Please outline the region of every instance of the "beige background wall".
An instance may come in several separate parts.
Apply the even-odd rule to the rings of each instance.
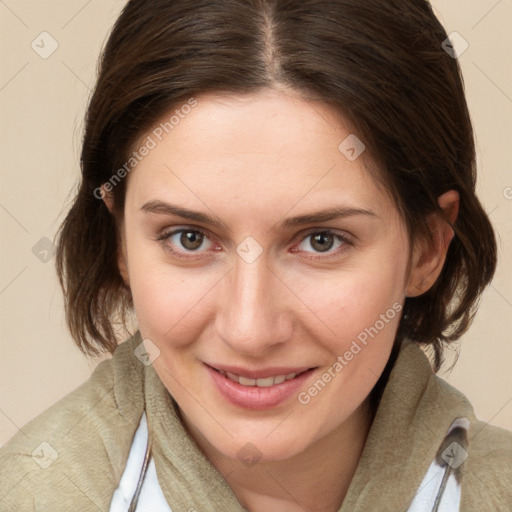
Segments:
[[[94,80],[96,61],[105,36],[125,2],[121,0],[86,0],[38,1],[0,0],[1,67],[0,72],[0,157],[1,165],[0,196],[1,263],[0,280],[0,445],[28,421],[87,379],[99,360],[87,360],[75,347],[65,327],[61,294],[56,278],[51,242],[69,201],[69,195],[78,175],[78,160],[83,113]],[[478,143],[479,193],[500,237],[500,265],[493,283],[484,295],[479,313],[470,333],[465,336],[458,362],[451,374],[439,373],[467,395],[481,419],[512,430],[512,347],[510,319],[512,315],[512,113],[511,35],[512,5],[511,0],[435,0],[433,4],[448,32],[457,31],[470,45],[460,57]],[[58,47],[51,56],[46,55],[56,43]]]

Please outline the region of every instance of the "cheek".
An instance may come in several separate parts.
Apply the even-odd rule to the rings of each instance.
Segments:
[[[134,308],[140,330],[143,337],[154,339],[161,339],[161,334],[170,328],[179,317],[180,311],[183,307],[183,292],[187,289],[180,275],[170,276],[168,271],[162,263],[155,258],[157,243],[135,234],[127,218],[126,227],[126,243],[127,265]]]
[[[199,337],[205,321],[201,299],[205,294],[205,280],[198,277],[185,279],[183,271],[169,266],[163,267],[154,264],[147,266],[142,259],[132,266],[133,276],[130,280],[136,318],[143,339],[150,339],[159,349],[158,357],[152,363],[162,382],[179,403],[187,403],[189,396],[201,396],[200,381],[188,378],[197,371],[197,363],[190,350]],[[186,382],[187,393],[183,394],[183,387]]]
[[[198,268],[184,267],[170,263],[164,251],[157,244],[142,238],[127,236],[126,245],[130,285],[138,326],[143,337],[153,340],[162,350],[164,341],[169,347],[179,348],[187,345],[197,338],[198,333],[208,316],[205,310],[209,302],[209,295],[214,288],[219,278],[218,273]]]
[[[400,270],[402,266],[393,264],[385,269],[381,268],[379,272],[356,270],[339,277],[334,282],[327,280],[317,287],[305,285],[301,292],[320,320],[309,324],[319,326],[310,332],[318,349],[321,344],[325,356],[323,360],[325,364],[319,377],[323,382],[315,381],[301,391],[298,400],[307,410],[310,418],[318,418],[318,430],[327,431],[346,419],[362,402],[368,395],[384,369],[393,345],[401,314],[403,299]]]
[[[198,315],[202,307],[201,302],[211,287],[209,280],[204,274],[190,274],[189,270],[185,278],[185,271],[168,268],[159,268],[158,265],[143,266],[141,261],[131,268],[130,283],[135,311],[141,332],[149,332],[155,340],[172,339],[178,344],[186,344],[195,333],[191,325],[199,323],[200,319]]]
[[[395,258],[381,263],[380,267],[368,264],[316,277],[290,276],[290,283],[301,283],[300,287],[294,286],[299,298],[308,307],[312,321],[308,323],[315,332],[315,336],[333,345],[333,348],[340,352],[354,339],[371,327],[384,315],[385,319],[385,330],[380,321],[377,326],[388,332],[392,330],[388,327],[397,326],[396,311],[403,299],[403,287],[402,278],[405,262],[399,261]]]

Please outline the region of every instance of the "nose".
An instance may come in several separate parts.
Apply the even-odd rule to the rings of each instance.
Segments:
[[[247,357],[258,358],[265,355],[291,338],[293,333],[292,310],[292,293],[283,282],[276,271],[268,266],[267,261],[263,253],[255,262],[248,263],[238,256],[235,260],[234,267],[224,280],[219,290],[219,299],[215,322],[217,335],[237,353]]]

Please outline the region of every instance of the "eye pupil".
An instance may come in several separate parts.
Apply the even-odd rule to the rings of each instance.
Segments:
[[[183,231],[180,238],[180,242],[186,249],[190,250],[194,250],[198,249],[201,245],[203,241],[202,234],[198,232],[192,231]]]
[[[329,250],[332,248],[334,240],[333,239],[333,235],[326,232],[322,232],[324,233],[319,233],[312,237],[311,245],[315,250],[319,250],[320,252],[324,252]]]

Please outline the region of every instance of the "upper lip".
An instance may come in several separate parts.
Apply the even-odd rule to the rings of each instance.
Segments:
[[[206,363],[207,365],[216,370],[220,370],[247,378],[254,379],[273,377],[280,375],[287,375],[293,373],[299,374],[313,368],[308,366],[298,367],[272,367],[256,370],[249,369],[237,366],[222,365],[216,364],[210,364]]]

